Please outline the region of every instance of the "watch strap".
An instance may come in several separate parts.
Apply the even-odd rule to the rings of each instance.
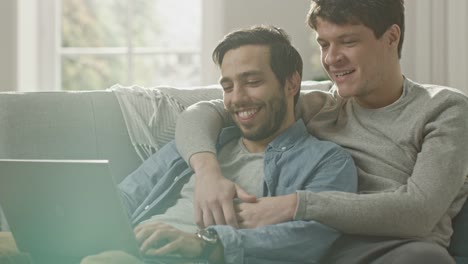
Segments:
[[[211,229],[199,229],[196,234],[203,242],[203,247],[202,251],[201,256],[206,259],[209,260],[218,243],[218,236],[215,230]]]

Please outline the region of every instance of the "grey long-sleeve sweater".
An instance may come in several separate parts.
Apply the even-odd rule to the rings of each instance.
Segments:
[[[352,99],[341,99],[333,87],[330,92],[312,91],[303,92],[297,107],[298,118],[303,118],[310,133],[321,139],[333,141],[344,147],[353,157],[358,168],[359,182],[359,193],[327,192],[316,193],[310,192],[298,192],[298,203],[295,220],[316,220],[346,233],[368,235],[407,237],[416,237],[448,246],[452,232],[451,220],[461,208],[468,194],[468,98],[460,92],[446,87],[421,85],[405,79],[403,95],[391,105],[378,109],[367,109],[360,106]],[[215,152],[215,142],[221,127],[230,122],[229,116],[223,111],[223,102],[219,100],[195,104],[180,116],[177,124],[176,139],[179,151],[186,160],[195,153],[204,151]]]

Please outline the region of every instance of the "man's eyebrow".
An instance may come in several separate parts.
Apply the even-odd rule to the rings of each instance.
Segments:
[[[253,71],[249,71],[243,72],[237,75],[236,77],[241,79],[245,79],[252,76],[259,76],[263,75],[263,72],[259,70],[251,70]],[[219,81],[220,84],[228,82],[232,81],[231,80],[231,78],[227,77],[221,77]]]
[[[339,36],[339,38],[344,39],[342,38],[353,37],[357,37],[361,35],[358,33],[354,33],[354,32],[352,33],[346,33],[342,35]]]
[[[248,77],[255,76],[259,76],[263,75],[263,72],[258,70],[253,70],[251,71],[247,71],[240,74],[239,73],[239,77],[244,78],[244,79]]]
[[[361,35],[358,33],[353,32],[351,33],[346,33],[342,34],[335,38],[339,39],[342,39],[350,37],[358,37]],[[316,41],[325,41],[325,39],[318,37],[317,36]]]

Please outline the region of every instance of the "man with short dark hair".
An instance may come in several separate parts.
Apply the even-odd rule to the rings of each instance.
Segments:
[[[342,148],[331,142],[318,140],[309,134],[302,120],[295,121],[294,110],[299,95],[302,71],[302,59],[283,30],[273,27],[260,26],[249,29],[232,32],[225,37],[213,52],[213,59],[221,70],[220,82],[224,93],[222,114],[230,116],[235,125],[224,129],[218,140],[218,157],[222,173],[239,188],[239,198],[268,206],[278,206],[274,196],[291,194],[299,190],[316,192],[327,191],[355,191],[357,187],[357,173],[352,158]],[[199,230],[194,221],[193,201],[195,180],[192,171],[176,150],[175,145],[172,141],[148,159],[133,173],[123,180],[120,185],[132,222],[136,225],[135,234],[141,245],[142,255],[153,256],[172,254],[192,258],[202,257],[216,263],[318,263],[340,234],[333,229],[315,221],[294,221],[250,229],[239,229],[226,225],[215,225]],[[131,262],[140,263],[137,259],[121,252],[106,252],[102,254],[85,258],[82,264]],[[241,189],[255,196],[242,195]],[[274,200],[265,200],[259,197],[270,197]]]
[[[468,136],[468,98],[454,89],[432,85],[421,85],[403,76],[399,63],[404,35],[404,0],[313,0],[307,22],[316,33],[321,52],[322,64],[334,84],[329,93],[311,91],[303,94],[297,108],[296,116],[304,120],[310,133],[319,138],[336,142],[350,152],[358,166],[359,194],[339,192],[300,192],[279,197],[283,203],[274,209],[256,204],[243,203],[239,208],[232,207],[232,198],[237,194],[233,184],[223,177],[216,160],[213,139],[228,118],[217,113],[221,106],[219,102],[202,102],[190,108],[179,117],[176,132],[176,140],[179,152],[190,163],[196,174],[196,192],[203,194],[196,197],[195,209],[199,211],[197,221],[201,226],[223,223],[247,228],[294,220],[314,220],[329,225],[346,234],[334,246],[325,263],[454,263],[447,250],[452,232],[451,219],[459,212],[468,194],[467,176]],[[190,137],[196,144],[188,145],[185,139],[187,127],[191,128]],[[267,219],[262,215],[270,215],[276,213],[275,219]],[[291,214],[289,208],[295,208]]]

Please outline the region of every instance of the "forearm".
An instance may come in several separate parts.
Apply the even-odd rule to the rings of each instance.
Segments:
[[[225,113],[222,100],[214,100],[212,101],[201,102],[191,106],[181,113],[177,120],[175,135],[176,146],[181,156],[182,156],[188,163],[192,155],[202,152],[208,152],[215,153],[216,151],[215,147],[218,136],[222,128],[227,125],[230,121],[229,117]]]
[[[342,232],[352,234],[382,236],[411,237],[424,237],[429,235],[435,227],[439,220],[445,217],[446,221],[450,221],[446,214],[448,209],[440,209],[440,202],[435,200],[439,197],[447,197],[452,198],[451,194],[434,195],[432,199],[420,193],[418,194],[411,194],[405,191],[406,185],[398,191],[385,193],[371,194],[354,194],[338,192],[324,192],[320,193],[306,192],[302,192],[298,193],[298,205],[294,220],[314,220],[322,222]],[[463,195],[466,195],[468,189],[466,186],[460,190],[454,191],[460,195],[455,199],[461,199]]]
[[[244,263],[245,259],[252,257],[267,260],[278,263],[278,261],[304,263],[318,263],[328,249],[338,237],[339,233],[331,228],[314,221],[295,221],[253,229],[236,229],[229,226],[216,226],[210,227],[216,230],[224,247],[224,258],[226,263]]]
[[[206,175],[221,175],[221,171],[217,158],[215,154],[211,152],[201,152],[195,154],[191,156],[190,161],[190,165],[195,173],[197,174],[197,177],[203,177]]]

